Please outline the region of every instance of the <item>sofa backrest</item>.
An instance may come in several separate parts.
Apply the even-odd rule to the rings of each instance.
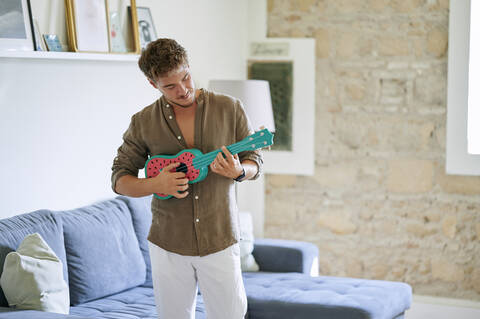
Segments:
[[[125,201],[117,198],[76,209],[57,213],[62,219],[68,268],[71,304],[76,305],[122,291],[143,284],[146,278],[146,265],[138,241],[133,224],[132,215]]]
[[[6,255],[11,252],[16,250],[25,237],[30,234],[39,233],[61,261],[63,265],[63,276],[68,284],[68,276],[66,254],[64,244],[63,228],[62,221],[59,216],[52,212],[47,210],[37,211],[0,220],[0,274],[2,273]],[[0,288],[0,306],[7,307],[9,306],[2,290]]]
[[[151,204],[152,196],[148,196],[139,198],[135,198],[122,196],[116,197],[125,202],[128,206],[130,210],[132,217],[133,224],[137,237],[139,244],[139,246],[144,258],[146,266],[146,280],[144,285],[152,287],[151,265],[149,253],[148,243],[147,239],[152,221]]]
[[[70,288],[71,300],[72,304],[77,304],[139,285],[152,286],[151,269],[147,238],[151,223],[151,204],[152,196],[140,198],[133,198],[120,196],[115,199],[104,201],[84,207],[67,211],[57,211],[41,210],[0,220],[0,275],[1,275],[5,258],[8,253],[15,250],[27,235],[37,233],[41,235],[63,263],[63,275]],[[3,292],[0,288],[0,306],[9,307]],[[72,273],[73,282],[70,282],[69,273]]]

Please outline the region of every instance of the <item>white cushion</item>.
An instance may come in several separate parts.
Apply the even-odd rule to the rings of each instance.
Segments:
[[[259,267],[254,258],[252,254],[254,247],[254,239],[252,218],[250,212],[239,212],[240,230],[240,244],[241,267],[242,271],[259,271]]]
[[[10,252],[6,257],[3,272],[0,278],[0,283],[10,306],[19,309],[24,309],[37,310],[67,314],[69,313],[69,292],[68,287],[63,277],[63,268],[62,263],[53,251],[38,233],[34,233],[25,237],[16,252]]]

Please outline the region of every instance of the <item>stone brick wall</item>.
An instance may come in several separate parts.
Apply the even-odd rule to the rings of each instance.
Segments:
[[[268,37],[312,37],[316,39],[316,96],[315,175],[307,177],[282,175],[267,175],[267,188],[265,236],[311,241],[320,248],[320,273],[326,275],[345,276],[404,281],[412,285],[416,294],[480,300],[480,178],[445,175],[446,94],[449,0],[269,0],[268,5]]]

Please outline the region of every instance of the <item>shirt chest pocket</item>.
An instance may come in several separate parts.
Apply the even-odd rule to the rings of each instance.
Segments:
[[[168,136],[165,134],[157,134],[159,135],[149,137],[146,141],[149,150],[150,156],[163,155],[174,155],[182,150],[181,144],[176,140],[170,136]]]

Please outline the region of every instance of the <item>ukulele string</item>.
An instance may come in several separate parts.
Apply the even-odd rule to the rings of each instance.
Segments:
[[[193,161],[192,159],[192,164],[185,164],[179,167],[178,166],[177,172],[182,172],[186,173],[191,168],[197,169],[196,168],[196,166],[202,167],[210,164],[216,156],[216,154],[221,153],[221,152],[222,151],[218,150],[205,154],[203,154],[199,161],[195,161],[196,157]],[[238,153],[236,148],[231,147],[233,148],[229,151],[232,153],[236,154]],[[237,149],[241,150],[241,148]]]
[[[191,168],[197,169],[194,167],[197,166],[201,167],[209,165],[214,159],[217,155],[219,153],[221,153],[221,150],[216,150],[212,152],[211,152],[201,155],[199,161],[194,161],[199,158],[194,158],[192,161],[192,165],[188,164],[189,165],[185,164],[184,165],[180,167],[178,171],[186,173]],[[253,143],[253,145],[255,141],[246,141],[242,142],[239,142],[233,145],[229,151],[232,153],[236,154],[240,152],[244,149],[246,145]]]
[[[259,148],[259,147],[254,146],[257,145],[256,140],[251,140],[253,141],[242,141],[235,144],[233,144],[229,150],[232,153],[237,154],[240,152],[249,150],[255,150]],[[194,167],[195,166],[201,166],[199,167],[208,166],[214,160],[217,155],[217,154],[223,152],[220,150],[215,150],[215,151],[208,153],[202,155],[199,160],[195,161],[197,158],[192,161]],[[269,145],[265,145],[261,147],[265,147]],[[250,149],[250,146],[253,146],[252,149]],[[189,167],[191,166],[189,165],[184,165]]]

